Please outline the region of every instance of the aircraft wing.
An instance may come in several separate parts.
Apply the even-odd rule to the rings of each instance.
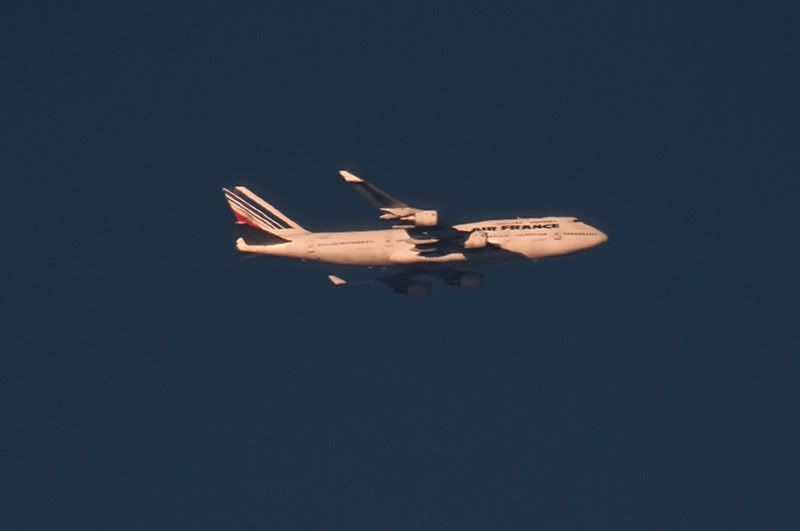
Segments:
[[[412,207],[391,196],[376,186],[345,170],[341,170],[339,173],[347,183],[352,186],[372,204],[382,212],[380,219],[410,222],[415,226],[424,227],[438,226],[438,212],[434,210],[426,210]]]

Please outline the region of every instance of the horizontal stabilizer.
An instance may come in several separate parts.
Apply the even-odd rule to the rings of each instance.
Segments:
[[[328,275],[328,278],[331,283],[335,286],[339,286],[347,284],[347,281],[337,276],[333,275]]]

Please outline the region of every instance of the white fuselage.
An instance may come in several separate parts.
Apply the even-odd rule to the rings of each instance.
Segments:
[[[461,245],[437,240],[435,236],[427,238],[408,228],[339,232],[310,232],[297,235],[287,242],[269,245],[250,245],[241,240],[237,242],[238,249],[247,252],[340,264],[371,266],[382,266],[436,263],[480,263],[502,261],[512,259],[535,259],[572,253],[593,247],[607,241],[607,236],[599,230],[571,217],[548,217],[491,220],[455,225],[451,228],[468,235],[474,232],[485,232],[488,246],[468,249]]]

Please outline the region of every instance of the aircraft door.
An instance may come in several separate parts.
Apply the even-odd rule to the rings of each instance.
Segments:
[[[551,234],[554,240],[560,240],[562,239],[562,235],[560,225],[559,223],[555,223],[555,225],[551,230]]]

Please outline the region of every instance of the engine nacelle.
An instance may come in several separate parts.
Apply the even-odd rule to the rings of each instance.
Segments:
[[[432,284],[431,282],[419,279],[410,279],[409,281],[401,285],[397,285],[392,289],[397,293],[405,294],[411,296],[430,296],[432,293]]]
[[[438,211],[434,210],[419,210],[407,216],[402,217],[400,220],[412,222],[415,226],[422,227],[438,226]]]
[[[482,281],[482,275],[475,273],[464,272],[459,275],[459,286],[463,288],[477,288],[481,287]]]
[[[473,231],[464,242],[464,249],[478,249],[486,247],[488,243],[488,234],[483,231]]]
[[[458,272],[445,276],[442,278],[446,284],[457,287],[466,288],[477,288],[481,287],[483,277],[480,273],[463,271]]]

